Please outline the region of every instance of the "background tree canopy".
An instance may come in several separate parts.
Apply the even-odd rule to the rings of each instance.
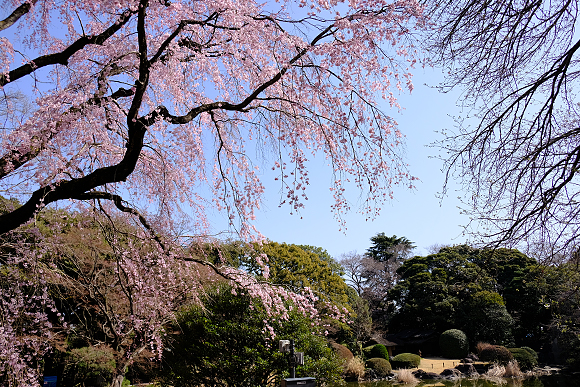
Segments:
[[[501,249],[493,250],[477,249],[466,246],[444,247],[438,253],[423,257],[415,257],[405,261],[398,271],[401,278],[391,292],[391,296],[395,303],[394,314],[389,326],[395,329],[413,328],[434,329],[440,332],[454,328],[460,329],[466,333],[470,342],[485,341],[509,344],[527,345],[537,342],[541,336],[541,328],[549,323],[551,315],[541,302],[547,294],[542,285],[544,278],[543,270],[534,260],[527,257],[517,250]]]
[[[370,238],[373,245],[366,250],[366,255],[379,262],[387,262],[391,261],[396,262],[400,262],[408,257],[415,247],[412,242],[405,237],[398,237],[394,234],[391,238],[387,236],[382,232]]]
[[[261,246],[255,245],[256,251],[252,254],[265,254],[268,258],[263,262],[268,268],[269,274],[267,280],[275,284],[287,286],[291,289],[296,290],[311,288],[322,300],[334,302],[339,305],[348,305],[348,287],[341,276],[342,268],[323,248],[310,246],[303,247],[298,245],[274,242],[267,242]],[[242,264],[249,272],[257,276],[263,276],[263,270],[250,255],[246,255],[241,258]]]
[[[411,253],[415,246],[406,237],[388,236],[381,232],[370,238],[372,244],[364,255],[353,252],[345,254],[341,257],[340,263],[343,267],[344,275],[349,285],[356,291],[358,295],[366,300],[369,304],[374,321],[384,325],[390,301],[388,297],[389,291],[398,280],[397,270],[401,264]]]

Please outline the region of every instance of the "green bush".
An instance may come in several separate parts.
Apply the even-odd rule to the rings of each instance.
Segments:
[[[527,351],[537,360],[538,360],[538,355],[536,351],[529,347],[525,346],[524,346],[520,348],[523,349]]]
[[[384,377],[391,373],[392,368],[390,362],[383,358],[370,358],[366,363],[366,367],[372,369],[376,372],[379,377]]]
[[[387,360],[388,361],[389,360],[389,356],[387,348],[383,345],[381,344],[377,344],[372,347],[372,348],[370,352],[370,357],[373,358],[382,358]]]
[[[561,355],[565,365],[568,371],[580,371],[580,337],[574,329],[570,329],[566,325],[563,332],[562,329],[559,333],[558,344],[561,345],[562,351]]]
[[[456,329],[451,329],[442,333],[439,339],[439,344],[442,356],[447,358],[456,359],[461,359],[466,357],[468,353],[469,349],[469,345],[467,337],[463,331]]]
[[[488,345],[483,348],[479,351],[479,357],[480,361],[498,363],[504,365],[508,363],[514,358],[511,352],[505,347],[497,345]]]
[[[315,377],[320,385],[340,382],[343,362],[327,344],[327,340],[319,328],[313,328],[312,320],[295,310],[291,311],[286,319],[276,318],[269,316],[260,300],[250,297],[247,291],[239,289],[234,295],[228,285],[220,285],[206,290],[202,299],[204,307],[193,305],[186,306],[178,313],[176,324],[168,329],[172,332],[165,337],[165,349],[159,381],[160,385],[176,387],[216,386],[216,381],[221,381],[220,385],[243,386],[266,386],[274,378],[279,386],[281,379],[288,376],[288,365],[287,356],[280,352],[267,333],[266,323],[270,324],[278,339],[294,338],[297,351],[304,352],[304,365],[297,367],[296,377],[310,376]]]
[[[402,353],[395,356],[391,359],[391,363],[394,368],[399,369],[415,368],[419,366],[421,359],[419,355],[408,353]]]
[[[101,348],[91,347],[74,348],[67,354],[63,374],[64,379],[73,385],[86,383],[97,386],[105,386],[110,382],[116,367],[116,363],[111,349],[106,347]]]
[[[522,348],[510,348],[509,350],[513,356],[513,358],[517,361],[519,366],[522,371],[526,371],[531,369],[535,367],[538,363],[536,358],[526,349]]]
[[[365,347],[362,349],[362,353],[363,353],[365,359],[369,359],[373,357],[371,354],[371,352],[374,347],[374,345],[370,345],[370,346]]]

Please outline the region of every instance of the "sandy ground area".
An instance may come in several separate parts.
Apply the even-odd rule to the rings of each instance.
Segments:
[[[427,372],[434,372],[438,374],[442,372],[445,369],[449,368],[453,368],[461,363],[459,359],[448,359],[437,357],[425,357],[421,359],[421,362],[418,368]],[[413,370],[417,369],[417,368],[413,369]]]

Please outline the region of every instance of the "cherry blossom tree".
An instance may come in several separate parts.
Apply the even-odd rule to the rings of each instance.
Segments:
[[[249,290],[250,295],[266,300],[266,310],[284,314],[284,297],[300,297],[306,313],[315,314],[310,299],[261,284],[241,271],[216,266],[181,249],[183,229],[191,236],[205,236],[211,229],[207,211],[222,210],[243,239],[261,238],[252,225],[264,191],[259,168],[273,168],[283,194],[282,203],[297,211],[303,206],[309,181],[308,161],[314,154],[323,153],[334,172],[332,208],[339,220],[350,207],[344,193],[349,184],[363,191],[361,211],[371,218],[376,215],[381,202],[392,197],[395,185],[412,186],[413,182],[401,157],[403,136],[393,119],[378,107],[381,99],[398,109],[396,94],[404,89],[412,90],[410,70],[418,59],[408,32],[424,24],[421,5],[416,0],[329,2],[325,0],[260,3],[255,1],[121,0],[90,1],[8,0],[0,7],[0,87],[6,97],[25,90],[33,105],[25,114],[14,108],[14,98],[3,98],[0,161],[0,188],[5,196],[20,200],[23,205],[5,204],[0,215],[0,233],[7,242],[0,264],[15,271],[2,290],[2,338],[0,356],[4,374],[19,370],[7,385],[37,385],[39,371],[31,365],[50,347],[50,341],[22,342],[11,337],[42,338],[66,326],[49,314],[55,307],[46,291],[61,273],[46,258],[55,246],[41,231],[29,231],[37,237],[18,243],[23,226],[37,228],[41,210],[52,203],[99,209],[112,219],[120,213],[143,227],[135,236],[143,241],[139,249],[111,235],[118,280],[132,313],[117,326],[122,336],[142,332],[141,346],[148,342],[154,348],[163,321],[178,305],[176,294],[199,292],[191,264],[200,263],[223,278]],[[29,312],[34,324],[10,324]],[[35,288],[34,306],[25,300]],[[128,360],[138,347],[126,346]],[[16,281],[23,269],[27,274],[27,281]],[[130,304],[134,297],[142,304]]]
[[[0,307],[3,334],[0,340],[0,384],[5,385],[38,385],[40,375],[49,371],[41,365],[54,359],[66,359],[66,354],[89,347],[111,354],[115,361],[111,378],[113,386],[120,386],[129,367],[134,362],[151,362],[159,359],[163,351],[163,328],[174,319],[176,311],[185,305],[200,305],[199,299],[206,289],[224,282],[259,300],[267,314],[276,321],[288,317],[288,305],[295,304],[294,310],[308,317],[315,324],[323,324],[316,307],[318,299],[309,288],[300,293],[288,291],[283,287],[261,283],[248,273],[225,266],[215,266],[203,257],[181,253],[177,246],[166,252],[160,243],[123,219],[110,220],[100,212],[71,214],[65,211],[45,210],[39,214],[36,225],[21,228],[16,232],[5,234],[1,240]],[[329,318],[343,319],[344,311],[335,306],[329,312]]]
[[[11,18],[21,17],[10,26],[18,29],[16,41],[3,37],[0,84],[5,90],[21,82],[36,91],[38,109],[30,119],[2,134],[2,169],[3,189],[26,200],[22,206],[2,216],[0,232],[7,232],[30,220],[41,207],[60,200],[109,200],[119,205],[126,200],[152,201],[160,223],[171,228],[175,204],[189,207],[198,228],[208,225],[204,209],[210,204],[227,211],[232,221],[239,219],[243,236],[250,232],[249,224],[264,192],[255,165],[248,155],[250,139],[256,147],[274,152],[273,169],[278,170],[281,187],[287,192],[287,202],[296,209],[302,206],[303,190],[309,181],[306,166],[309,153],[320,151],[326,155],[338,175],[333,187],[337,214],[349,208],[343,193],[347,180],[340,177],[351,175],[354,183],[368,192],[366,203],[392,195],[392,185],[411,181],[398,151],[402,136],[392,119],[376,107],[376,92],[396,107],[395,90],[412,87],[409,70],[416,60],[401,40],[407,35],[410,19],[421,15],[421,7],[413,1],[356,3],[351,7],[323,2],[283,3],[260,5],[252,1],[199,3],[154,1],[130,2],[64,2],[57,4],[42,1],[15,10]],[[56,17],[64,28],[51,35]],[[394,46],[391,53],[380,42]]]

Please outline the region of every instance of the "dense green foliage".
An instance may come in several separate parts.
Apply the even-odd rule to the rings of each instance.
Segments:
[[[322,300],[327,300],[339,305],[346,305],[348,301],[348,287],[341,276],[336,263],[325,250],[309,246],[305,249],[297,245],[273,242],[268,242],[260,246],[256,245],[256,254],[265,254],[269,258],[265,263],[269,269],[268,281],[273,283],[287,286],[294,290],[299,291],[307,287],[311,288]],[[253,260],[241,257],[243,264],[250,273],[260,277],[263,269]]]
[[[505,303],[505,309],[513,319],[510,334],[518,345],[537,346],[539,341],[545,333],[541,328],[549,324],[551,317],[550,309],[545,307],[544,301],[554,297],[554,283],[556,278],[546,274],[550,267],[540,265],[533,259],[514,249],[496,249],[494,250],[480,250],[479,254],[473,256],[473,261],[489,275],[493,280],[494,289],[486,289],[500,294]],[[502,338],[479,338],[474,341],[486,341],[509,344],[505,334]],[[504,312],[498,312],[497,309],[491,313],[501,316]],[[505,316],[503,326],[507,324]],[[501,326],[494,331],[501,331]]]
[[[366,364],[365,364],[367,368],[373,369],[379,377],[384,377],[391,373],[392,369],[391,365],[388,360],[387,360],[383,358],[372,358],[368,360],[367,360]]]
[[[456,329],[452,329],[444,332],[440,335],[439,341],[439,345],[442,356],[445,357],[455,359],[461,359],[467,356],[469,349],[469,343],[467,337],[463,331]]]
[[[73,349],[66,355],[64,371],[62,377],[61,384],[66,385],[83,385],[88,384],[96,386],[104,386],[108,384],[115,371],[116,363],[113,353],[110,349],[102,349],[94,347],[83,347]]]
[[[485,362],[496,363],[505,365],[510,361],[514,359],[512,353],[506,347],[498,345],[494,345],[486,344],[478,353],[479,359]]]
[[[433,329],[439,332],[455,328],[463,330],[470,342],[485,341],[504,344],[536,345],[544,334],[541,327],[550,323],[551,314],[544,301],[554,293],[554,289],[550,289],[550,283],[555,279],[544,276],[547,270],[528,257],[516,250],[505,249],[481,250],[462,245],[442,248],[438,253],[423,257],[416,257],[406,260],[397,271],[401,279],[389,294],[398,307],[394,312],[389,328],[394,330],[411,329]]]
[[[307,253],[312,253],[317,255],[319,259],[327,263],[331,267],[332,272],[340,276],[344,276],[344,271],[341,265],[329,254],[327,250],[321,247],[308,245],[296,245]]]
[[[371,353],[371,352],[374,347],[374,345],[372,345],[362,348],[362,352],[364,356],[365,359],[369,359],[372,358]]]
[[[513,358],[517,361],[519,366],[522,371],[532,370],[538,363],[537,358],[529,351],[523,348],[509,348],[509,350],[513,356]]]
[[[532,355],[532,357],[536,359],[537,362],[538,358],[538,353],[530,347],[525,346],[520,348],[525,350]]]
[[[419,366],[421,359],[419,355],[408,353],[402,353],[395,356],[391,359],[391,364],[393,368],[398,369],[404,369],[415,368]]]
[[[550,310],[552,317],[548,339],[551,343],[557,340],[561,354],[555,354],[554,361],[558,363],[564,364],[572,370],[576,371],[580,371],[580,315],[578,312],[580,309],[580,281],[579,260],[555,267],[548,267],[544,268],[544,273],[546,280],[544,286],[548,288],[550,294],[544,298],[544,304]]]
[[[478,251],[466,246],[459,246],[451,248],[444,248],[439,253],[423,257],[415,257],[405,261],[397,271],[402,278],[391,292],[391,296],[400,307],[396,312],[392,320],[391,326],[396,329],[418,328],[423,329],[434,329],[440,332],[458,327],[463,328],[458,322],[462,308],[466,308],[466,315],[470,314],[466,304],[476,293],[493,285],[493,279],[487,275],[479,266],[472,262],[471,256],[478,255]]]
[[[483,290],[475,293],[463,304],[457,315],[457,322],[469,337],[472,343],[481,341],[508,344],[512,343],[514,340],[512,333],[512,329],[514,325],[514,320],[507,310],[502,296],[495,292]]]
[[[383,345],[381,344],[377,344],[372,347],[372,348],[370,352],[370,357],[373,358],[382,358],[388,360],[389,360],[389,356],[387,348]]]
[[[379,262],[400,261],[406,258],[407,256],[415,247],[412,242],[405,237],[398,237],[394,234],[391,238],[387,236],[382,232],[371,238],[372,246],[368,248],[366,254],[371,258]]]
[[[297,376],[308,376],[315,377],[320,385],[340,380],[341,362],[322,336],[313,333],[312,321],[296,312],[291,313],[288,320],[268,317],[260,304],[240,291],[235,295],[229,287],[221,286],[209,291],[203,299],[205,308],[194,306],[185,308],[180,314],[174,328],[175,332],[168,335],[164,356],[162,384],[174,386],[243,386],[252,387],[265,386],[274,379],[278,385],[281,378],[287,375],[288,366],[286,355],[278,352],[278,339],[295,339],[296,351],[305,352],[305,365],[297,367]],[[277,336],[272,338],[271,331]]]

